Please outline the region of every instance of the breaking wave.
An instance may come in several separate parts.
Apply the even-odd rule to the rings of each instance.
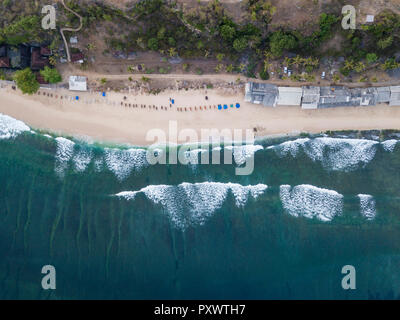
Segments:
[[[391,140],[387,140],[381,143],[382,146],[385,151],[389,152],[393,152],[398,141],[399,140],[395,140],[393,139]]]
[[[358,196],[360,200],[360,210],[363,217],[364,217],[368,220],[373,220],[375,217],[377,212],[376,211],[376,204],[374,199],[373,196],[365,194],[358,194]]]
[[[295,158],[301,149],[308,157],[314,161],[320,161],[325,169],[330,170],[340,170],[349,171],[356,170],[360,165],[364,166],[370,162],[375,156],[379,142],[369,140],[320,137],[322,138],[308,139],[310,138],[299,139],[292,141],[288,141],[273,147],[273,148],[280,157],[288,156],[289,154]]]
[[[126,150],[105,148],[105,162],[108,169],[114,173],[119,180],[124,180],[130,175],[133,170],[138,171],[147,166],[148,164],[146,157],[147,150],[143,149],[130,149]]]
[[[203,225],[209,217],[211,217],[217,209],[221,208],[229,193],[231,191],[235,199],[235,205],[238,207],[244,207],[251,196],[254,200],[264,193],[268,186],[263,184],[244,186],[233,183],[205,182],[201,183],[183,183],[176,186],[168,185],[150,185],[138,191],[127,191],[118,193],[114,196],[124,198],[127,200],[134,200],[139,193],[143,194],[155,204],[161,205],[173,223],[177,228],[184,229],[191,225]]]
[[[240,146],[228,146],[224,148],[233,152],[233,157],[236,164],[240,166],[241,165],[245,164],[248,159],[252,158],[257,151],[262,150],[263,150],[263,146],[259,145],[244,145]]]
[[[20,133],[27,131],[31,131],[31,129],[23,122],[19,120],[17,120],[11,117],[0,113],[0,139],[9,139],[17,137]]]
[[[57,148],[56,153],[55,170],[56,174],[60,177],[63,178],[68,167],[68,164],[73,155],[75,143],[72,141],[62,137],[59,137],[54,140],[56,140]]]
[[[331,221],[333,218],[342,214],[343,206],[343,196],[335,191],[316,187],[311,185],[299,185],[292,188],[290,185],[282,185],[280,188],[280,197],[284,210],[294,217],[298,217],[302,216],[311,219],[316,218],[322,221]]]

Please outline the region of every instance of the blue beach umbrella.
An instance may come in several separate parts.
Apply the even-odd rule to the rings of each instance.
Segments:
[[[172,104],[174,104],[174,99],[171,100]]]
[[[228,107],[225,103],[224,105],[224,109],[227,109]]]
[[[232,104],[229,106],[232,108],[235,106]]]
[[[79,96],[76,96],[76,100],[79,100]]]
[[[236,108],[240,108],[240,104],[238,102],[236,105]]]
[[[218,108],[220,111],[222,108],[222,107],[219,103]]]
[[[106,93],[104,92],[102,92],[102,96],[105,97],[106,95]]]

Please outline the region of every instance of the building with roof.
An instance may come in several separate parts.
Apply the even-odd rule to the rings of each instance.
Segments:
[[[32,46],[31,51],[32,51],[31,56],[31,69],[34,70],[40,70],[49,65],[49,59],[48,57],[41,54],[41,48],[33,48]]]
[[[16,47],[12,46],[7,48],[7,56],[10,60],[10,68],[15,69],[24,69],[30,66],[31,55],[29,46],[21,45]]]
[[[304,86],[303,89],[302,87],[303,91],[302,104],[301,102],[302,109],[317,109],[320,97],[320,87],[312,86]]]
[[[69,90],[72,91],[87,91],[87,78],[82,76],[70,76],[69,81]]]
[[[78,38],[77,36],[74,36],[70,37],[70,44],[73,45],[77,45],[78,43]]]
[[[276,85],[251,82],[247,82],[245,89],[245,101],[257,104],[261,104],[265,106],[275,107],[277,103],[278,97],[279,91],[278,93],[278,88]]]
[[[81,65],[84,61],[84,54],[82,52],[79,52],[71,54],[71,62],[76,63],[80,63]]]
[[[356,88],[350,89],[351,97],[351,102],[352,100],[354,106],[367,106],[376,105],[377,94],[376,89],[372,87],[373,88]]]
[[[390,99],[391,92],[390,91],[390,87],[376,87],[377,98],[376,99],[377,104],[384,103],[389,103]]]
[[[299,87],[278,87],[278,91],[279,91],[277,104],[279,105],[290,106],[300,106],[303,94],[303,89]]]
[[[7,47],[5,45],[1,45],[3,46],[0,46],[0,57],[4,57],[7,56]]]
[[[0,57],[0,68],[10,68],[10,59],[7,57]]]
[[[392,106],[400,106],[400,86],[391,86],[390,89],[391,95],[390,93],[390,98],[389,105]]]
[[[318,108],[345,107],[348,106],[360,106],[360,100],[357,96],[353,96],[349,88],[342,86],[328,86],[326,87],[320,87],[320,97],[318,105]]]

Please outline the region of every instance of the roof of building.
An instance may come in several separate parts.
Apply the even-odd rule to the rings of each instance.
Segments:
[[[30,52],[29,47],[27,47],[22,45],[18,47],[9,47],[8,46],[7,55],[10,59],[10,64],[11,68],[18,69],[23,69],[30,66]]]
[[[10,68],[10,59],[7,57],[0,57],[0,68]]]
[[[246,88],[245,101],[250,102],[257,104],[261,104],[261,103],[265,106],[276,106],[277,101],[278,97],[278,88],[276,85],[261,83],[250,82],[246,84]]]
[[[390,100],[391,91],[390,93],[390,87],[378,87],[376,88],[377,96],[377,103],[388,103]]]
[[[51,54],[51,50],[47,47],[41,47],[40,50],[40,54],[44,56],[50,56]]]
[[[391,86],[390,89],[391,92],[390,97],[389,105],[392,106],[400,106],[400,86]]]
[[[316,109],[318,106],[319,101],[320,97],[320,87],[310,86],[304,86],[303,89],[302,108],[305,109]]]
[[[48,58],[41,55],[41,51],[39,48],[35,48],[32,50],[31,61],[31,67],[33,70],[37,70],[42,69],[49,64],[49,62]]]
[[[360,105],[360,100],[362,99],[357,99],[357,97],[352,96],[351,90],[346,87],[342,86],[332,86],[330,87],[320,87],[320,97],[318,107],[319,108],[341,107],[348,106],[355,106]]]
[[[374,22],[374,15],[367,15],[366,17],[366,21],[367,23],[372,22]]]
[[[5,57],[7,54],[7,48],[4,44],[3,46],[0,46],[0,57]]]
[[[83,61],[84,59],[84,54],[80,52],[79,53],[75,53],[71,55],[71,62],[76,62]]]
[[[299,87],[278,87],[279,92],[277,104],[280,105],[290,106],[295,105],[300,106],[301,104],[302,97],[303,93],[303,89]]]
[[[82,76],[70,76],[69,81],[69,90],[74,91],[87,91],[87,78]]]
[[[73,36],[71,37],[70,38],[70,44],[77,44],[78,42],[78,37],[77,36]]]

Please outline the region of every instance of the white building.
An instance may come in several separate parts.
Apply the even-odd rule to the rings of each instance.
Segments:
[[[277,105],[290,106],[300,106],[301,104],[302,97],[303,93],[303,89],[299,87],[278,87],[279,92]]]
[[[87,78],[82,76],[70,76],[69,81],[69,90],[72,91],[87,91]]]

